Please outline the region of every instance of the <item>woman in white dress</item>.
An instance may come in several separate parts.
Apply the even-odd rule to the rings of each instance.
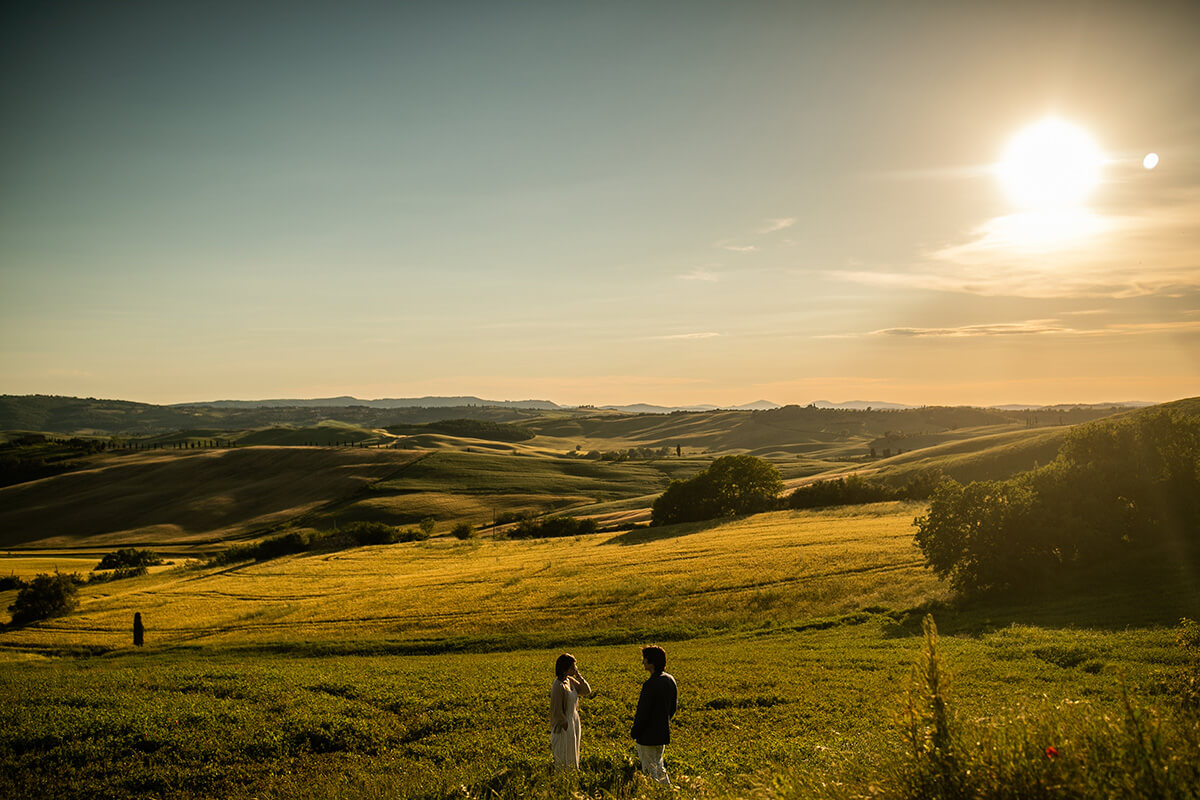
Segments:
[[[580,673],[574,656],[564,653],[558,657],[555,667],[556,677],[550,693],[551,743],[556,769],[579,768],[581,730],[578,709],[578,697],[591,694],[591,687]]]

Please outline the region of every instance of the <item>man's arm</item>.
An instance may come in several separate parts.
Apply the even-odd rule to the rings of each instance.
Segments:
[[[651,702],[648,680],[642,687],[635,713],[634,722],[631,731],[631,736],[636,739],[641,733],[648,721]]]

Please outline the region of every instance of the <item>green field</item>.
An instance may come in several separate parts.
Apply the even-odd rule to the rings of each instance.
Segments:
[[[1200,619],[1200,583],[1183,562],[1137,583],[1063,585],[1046,594],[960,604],[923,564],[911,526],[925,504],[896,502],[813,511],[779,511],[742,518],[657,528],[632,528],[671,480],[692,476],[722,452],[755,452],[772,458],[789,485],[855,471],[898,484],[930,468],[965,480],[1004,477],[1051,459],[1068,427],[1025,427],[1018,418],[973,408],[847,413],[792,407],[771,412],[650,415],[520,412],[494,416],[537,431],[532,439],[511,444],[425,432],[397,437],[363,422],[277,423],[245,434],[239,447],[213,446],[224,430],[193,429],[174,436],[190,446],[85,453],[67,472],[0,487],[5,574],[87,570],[115,546],[153,547],[177,562],[140,577],[82,585],[76,612],[0,633],[0,697],[9,711],[0,735],[0,797],[278,798],[691,797],[697,798],[1200,797],[1200,645],[1181,618]],[[649,641],[664,644],[682,696],[666,761],[677,785],[673,795],[637,776],[627,732],[642,673],[638,648]],[[210,566],[202,559],[226,546],[286,532],[327,534],[358,520],[409,526],[432,516],[435,535],[424,541],[306,552],[265,561]],[[597,692],[582,701],[584,768],[566,776],[551,773],[545,708],[554,658],[573,651]],[[601,522],[601,533],[557,539],[507,539],[491,520],[512,513],[590,515]],[[931,680],[913,680],[916,664],[935,663],[949,675],[946,722],[932,716]],[[943,633],[933,661],[920,622],[931,611]],[[447,534],[460,520],[483,526],[484,536],[461,541]],[[619,450],[670,447],[670,457],[630,458]],[[134,612],[146,623],[146,647],[130,645]],[[8,452],[69,451],[69,443],[34,443]],[[871,459],[862,452],[873,441],[906,451]],[[341,440],[395,447],[328,446]]]
[[[667,760],[683,796],[848,796],[815,784],[867,787],[902,749],[900,718],[911,669],[921,651],[917,607],[934,607],[943,627],[942,656],[952,676],[952,707],[964,726],[1003,732],[1010,717],[1034,752],[1053,744],[1092,768],[1082,734],[1123,715],[1122,686],[1143,704],[1163,706],[1162,681],[1186,665],[1171,628],[1181,615],[1200,616],[1200,594],[1186,578],[1142,592],[936,610],[946,590],[919,564],[909,525],[920,505],[889,503],[831,512],[778,512],[726,522],[552,540],[432,540],[216,568],[184,568],[83,589],[84,602],[74,615],[3,633],[0,694],[11,713],[0,739],[0,795],[49,797],[339,797],[558,796],[574,789],[593,796],[658,795],[633,775],[626,731],[641,678],[639,645],[656,640],[666,646],[683,698]],[[551,776],[544,709],[554,657],[572,651],[598,692],[582,701],[585,767],[574,779]],[[128,646],[133,611],[147,621],[147,648]]]

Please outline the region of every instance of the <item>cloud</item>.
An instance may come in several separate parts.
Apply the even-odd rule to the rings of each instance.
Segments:
[[[1054,320],[1036,320],[1014,323],[986,324],[939,328],[924,328],[906,327],[890,328],[872,331],[870,335],[878,335],[912,337],[950,337],[955,338],[1026,335],[1035,335],[1070,332],[1068,329],[1056,324]]]
[[[1130,335],[1160,333],[1181,333],[1200,332],[1200,321],[1188,320],[1189,321],[1165,322],[1130,323],[1114,324],[1098,331],[1089,331],[1089,333],[1114,333]]]
[[[676,277],[682,280],[691,280],[711,282],[715,282],[720,280],[720,275],[703,267],[693,268],[691,272],[678,275]]]
[[[669,340],[692,339],[704,339],[708,338],[719,337],[721,334],[714,332],[695,332],[693,333],[666,335],[650,337],[654,339]]]
[[[794,218],[773,218],[766,220],[764,226],[759,231],[760,234],[767,234],[792,227],[798,221]]]
[[[983,324],[936,328],[900,327],[882,329],[869,332],[867,336],[892,336],[918,338],[922,337],[959,338],[1040,335],[1065,335],[1091,337],[1200,332],[1200,320],[1113,324],[1094,328],[1075,328],[1062,324],[1056,319],[1032,320],[1009,323]]]
[[[756,245],[739,245],[733,244],[728,240],[721,240],[714,243],[713,246],[718,248],[735,252],[753,252],[757,250]]]
[[[1175,295],[1200,289],[1200,240],[1194,220],[1200,219],[1200,187],[1176,193],[1158,206],[1147,206],[1136,213],[1100,214],[1078,211],[1053,214],[1016,214],[993,218],[974,229],[964,239],[924,253],[924,260],[907,267],[858,268],[825,272],[831,278],[887,289],[908,289],[996,296],[1039,298],[1122,298]]]

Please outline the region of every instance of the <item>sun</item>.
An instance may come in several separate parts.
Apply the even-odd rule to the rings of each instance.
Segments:
[[[1051,117],[1031,125],[1013,137],[997,169],[997,174],[1013,201],[1027,209],[1039,211],[1067,209],[1079,206],[1099,182],[1104,155],[1089,134],[1080,127]]]

